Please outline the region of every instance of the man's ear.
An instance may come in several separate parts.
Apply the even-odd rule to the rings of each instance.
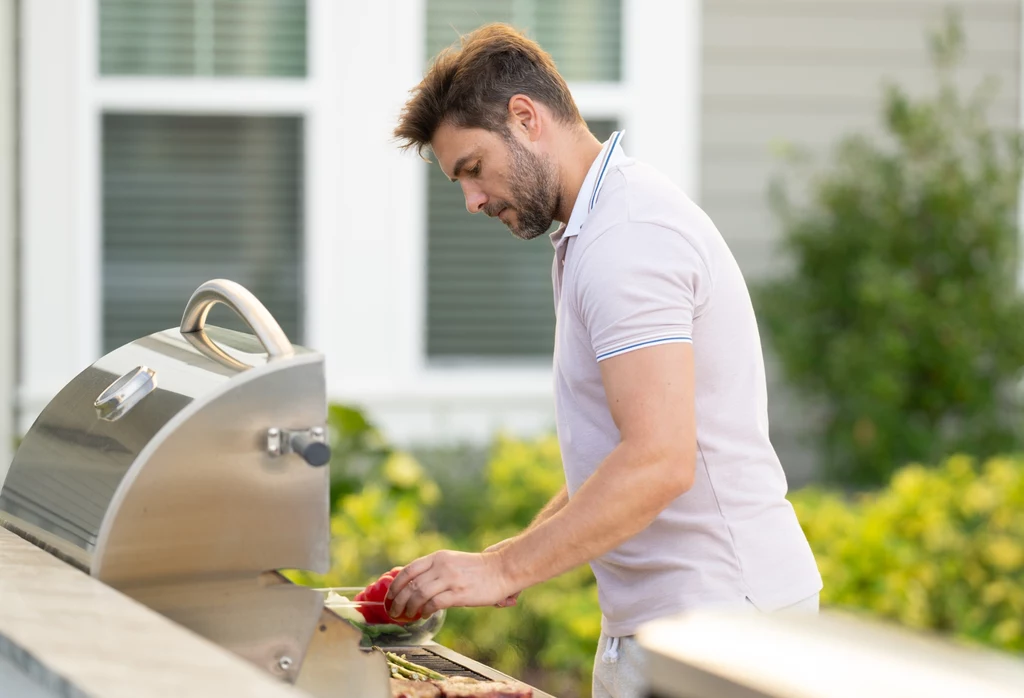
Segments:
[[[540,137],[542,130],[541,115],[537,104],[528,95],[516,94],[511,97],[508,104],[510,123],[513,132],[523,132],[530,141],[535,141]]]

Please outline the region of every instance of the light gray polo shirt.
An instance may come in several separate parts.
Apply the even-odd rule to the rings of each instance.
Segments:
[[[611,636],[631,635],[645,621],[695,607],[743,605],[748,598],[761,610],[775,610],[814,595],[823,586],[815,560],[787,497],[787,480],[768,435],[766,380],[758,330],[747,287],[732,253],[710,218],[677,187],[651,167],[626,157],[620,147],[621,132],[612,135],[591,167],[568,222],[551,235],[555,248],[553,279],[557,321],[554,360],[557,429],[570,498],[618,444],[620,437],[608,407],[598,364],[601,360],[651,345],[672,342],[692,343],[694,352],[697,454],[693,488],[670,504],[646,529],[591,564],[598,583],[603,632]]]

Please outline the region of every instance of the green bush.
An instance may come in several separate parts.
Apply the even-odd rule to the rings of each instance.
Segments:
[[[979,467],[973,458],[955,454],[933,469],[911,464],[897,471],[887,489],[850,500],[816,488],[795,492],[791,498],[814,551],[824,580],[823,605],[855,610],[915,628],[935,630],[973,642],[1012,651],[1024,650],[1024,458],[991,457]]]
[[[915,99],[896,86],[885,91],[882,139],[850,136],[837,147],[834,163],[793,196],[783,179],[772,184],[771,200],[782,224],[783,248],[796,267],[792,273],[753,289],[760,317],[787,379],[824,415],[819,444],[826,477],[856,486],[885,483],[892,469],[910,461],[935,462],[956,451],[984,456],[1019,450],[1023,440],[1018,385],[1024,360],[1024,302],[1017,286],[1018,266],[1016,208],[1021,168],[1019,134],[1000,134],[986,116],[995,90],[987,82],[964,101],[955,88],[955,68],[964,46],[958,22],[952,20],[932,42],[939,89],[932,97]]]

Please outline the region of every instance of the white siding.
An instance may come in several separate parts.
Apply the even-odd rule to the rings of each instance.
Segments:
[[[939,0],[705,0],[703,16],[701,144],[702,204],[730,244],[750,283],[785,269],[775,250],[779,230],[767,206],[766,189],[770,175],[781,170],[773,149],[778,142],[788,142],[821,153],[846,133],[878,131],[883,81],[894,81],[916,95],[929,90],[933,84],[926,43],[928,32],[939,26],[944,7],[951,4],[961,11],[968,50],[961,72],[963,85],[973,85],[989,74],[999,79],[1000,91],[993,117],[1000,126],[1015,126],[1019,121],[1020,0],[978,0],[950,3]],[[785,389],[769,357],[769,391],[772,437],[794,485],[804,481],[813,470],[814,455],[799,443],[803,410]]]

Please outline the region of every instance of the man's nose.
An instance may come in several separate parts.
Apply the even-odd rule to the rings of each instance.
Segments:
[[[465,187],[464,194],[466,202],[466,208],[472,215],[482,210],[488,199],[486,195],[480,190],[475,188]]]

